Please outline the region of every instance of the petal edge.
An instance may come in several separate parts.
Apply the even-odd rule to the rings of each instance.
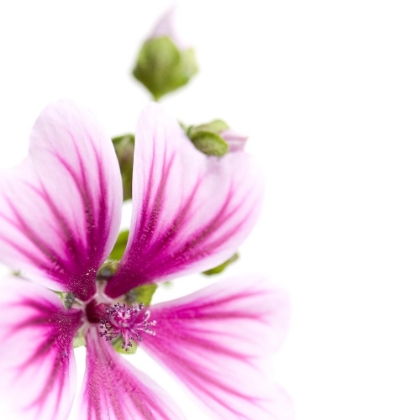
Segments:
[[[233,255],[255,224],[261,208],[263,190],[261,173],[251,156],[243,152],[228,154],[220,158],[208,157],[197,150],[183,132],[176,120],[166,114],[162,108],[152,103],[140,115],[136,137],[133,186],[133,215],[127,249],[116,274],[107,285],[106,292],[110,297],[116,297],[141,284],[168,280],[175,277],[212,268],[222,263]]]

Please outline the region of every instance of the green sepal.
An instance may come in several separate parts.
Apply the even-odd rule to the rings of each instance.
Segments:
[[[188,83],[190,79],[198,70],[196,62],[195,53],[193,49],[188,49],[181,52],[168,36],[163,36],[156,38],[150,39],[145,42],[138,55],[136,65],[133,71],[133,76],[145,86],[151,93],[156,101],[166,94],[170,92],[174,91]]]
[[[119,261],[115,260],[107,260],[99,269],[96,275],[96,280],[108,281],[113,277],[117,270],[118,269]]]
[[[77,348],[82,346],[86,346],[86,340],[83,334],[79,333],[74,337],[73,342],[73,348]]]
[[[109,259],[118,261],[121,260],[126,248],[129,235],[129,230],[124,230],[119,233],[115,244],[110,254]]]
[[[128,347],[127,350],[123,349],[122,347],[123,341],[121,335],[114,340],[112,341],[112,345],[115,350],[119,353],[124,354],[135,354],[137,350],[137,344],[133,341],[131,341],[132,346]]]
[[[228,152],[229,147],[228,145],[219,134],[223,131],[229,129],[229,127],[222,119],[217,119],[208,123],[195,126],[191,126],[186,129],[186,133],[197,149],[206,154],[212,156],[222,156]]]
[[[195,147],[203,153],[207,155],[214,156],[221,156],[225,155],[228,151],[228,145],[219,135],[209,131],[198,131],[191,135],[190,138]]]
[[[189,130],[193,127],[191,126],[189,127],[182,122],[180,121],[178,121],[181,127],[185,133],[186,134],[188,135]]]
[[[237,253],[236,252],[233,256],[223,263],[218,266],[213,268],[209,270],[204,271],[202,274],[209,275],[207,276],[218,274],[224,271],[226,267],[235,261],[239,258],[239,254]]]
[[[123,201],[128,200],[132,198],[132,181],[133,167],[134,145],[135,136],[132,134],[126,134],[112,139],[112,140],[119,164],[122,179],[123,193]]]
[[[141,286],[137,287],[131,290],[126,294],[125,299],[127,303],[131,304],[136,302],[145,306],[149,306],[152,300],[152,298],[158,286],[152,283]]]
[[[72,306],[75,300],[75,295],[72,293],[63,292],[59,291],[54,291],[54,292],[60,299],[66,309],[70,309]]]
[[[221,132],[229,129],[230,128],[228,124],[224,121],[220,119],[216,119],[208,123],[199,125],[197,126],[190,126],[188,129],[187,134],[189,137],[193,136],[198,132],[202,131],[211,132],[216,134],[220,134]]]

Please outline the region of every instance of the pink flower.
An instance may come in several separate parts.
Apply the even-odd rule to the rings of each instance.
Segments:
[[[251,158],[242,152],[227,155],[221,159],[207,157],[198,152],[184,134],[175,120],[165,114],[158,105],[150,105],[140,116],[136,137],[133,190],[133,216],[127,250],[115,275],[105,283],[96,279],[98,270],[109,254],[117,237],[121,217],[122,189],[117,160],[111,143],[91,114],[67,102],[60,102],[47,108],[38,119],[32,132],[28,158],[16,168],[2,171],[0,179],[0,260],[15,269],[23,269],[24,279],[4,279],[0,287],[0,393],[22,410],[25,419],[66,419],[75,395],[75,366],[72,342],[76,335],[85,335],[87,349],[87,362],[80,407],[80,419],[180,419],[185,418],[170,397],[148,377],[135,369],[115,352],[109,341],[118,336],[128,348],[133,340],[175,374],[216,419],[281,419],[290,417],[288,398],[265,378],[259,363],[283,338],[287,319],[287,300],[281,292],[275,292],[259,277],[231,280],[175,301],[144,307],[124,304],[125,294],[135,287],[210,268],[224,261],[232,254],[254,225],[261,203],[261,180]],[[66,307],[52,290],[69,293]]]

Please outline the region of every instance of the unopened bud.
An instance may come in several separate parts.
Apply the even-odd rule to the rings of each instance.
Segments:
[[[142,83],[151,93],[156,101],[166,94],[175,90],[187,84],[192,77],[198,70],[194,50],[181,41],[179,36],[175,28],[175,9],[173,8],[167,12],[157,24],[148,40],[143,45],[138,55],[136,64],[133,73],[134,77]]]
[[[222,156],[229,152],[243,151],[247,138],[247,137],[231,129],[223,120],[217,119],[205,124],[203,124],[196,126],[191,126],[185,130],[187,135],[191,140],[197,149],[208,155],[217,156]]]

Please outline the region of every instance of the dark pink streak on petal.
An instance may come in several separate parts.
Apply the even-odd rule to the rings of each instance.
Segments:
[[[70,177],[74,182],[80,195],[80,199],[83,204],[84,210],[84,220],[79,220],[80,232],[73,232],[73,237],[84,237],[84,241],[79,241],[77,253],[72,255],[68,262],[71,274],[66,280],[68,290],[74,293],[83,300],[86,300],[95,293],[95,283],[96,273],[103,261],[105,254],[105,248],[109,233],[109,220],[111,216],[106,202],[107,191],[104,178],[102,174],[102,167],[95,152],[98,177],[98,184],[96,192],[97,196],[93,197],[89,187],[83,165],[82,159],[77,151],[80,166],[78,172],[67,164],[68,163],[59,156],[55,157],[68,172]]]
[[[16,403],[25,414],[24,418],[42,419],[46,418],[63,419],[67,417],[74,394],[74,360],[72,342],[75,334],[82,323],[82,311],[75,309],[66,310],[58,298],[52,292],[44,291],[38,287],[25,281],[18,280],[6,281],[0,292],[5,293],[0,299],[0,338],[2,345],[0,352],[2,377],[0,387],[2,393],[13,393],[19,399]]]
[[[56,308],[47,301],[39,302],[28,299],[25,303],[25,307],[38,311],[37,315],[16,325],[16,329],[43,327],[47,326],[49,330],[48,341],[39,344],[31,358],[20,368],[25,369],[47,357],[53,359],[52,365],[50,371],[44,372],[46,380],[44,387],[40,393],[39,397],[27,407],[29,408],[35,407],[40,411],[52,392],[56,392],[56,401],[55,412],[57,412],[68,375],[69,365],[69,356],[72,351],[72,341],[77,330],[81,325],[82,311],[73,309],[69,310],[62,309],[57,312]]]
[[[136,229],[136,233],[143,233],[140,237],[134,239],[137,243],[139,253],[144,252],[142,246],[147,246],[148,242],[148,236],[144,234],[146,232],[154,232],[156,229],[156,225],[161,211],[163,195],[167,184],[169,172],[174,160],[173,154],[168,161],[166,150],[165,149],[164,163],[162,166],[157,191],[154,198],[152,200],[152,193],[153,183],[152,177],[149,178],[143,203],[141,210],[140,226]],[[156,150],[153,148],[153,155],[151,165],[151,169],[153,172],[155,165],[155,158]]]
[[[146,262],[148,263],[152,260],[157,257],[158,257],[164,253],[166,248],[177,238],[177,234],[180,232],[180,228],[186,219],[199,185],[199,180],[198,180],[193,190],[187,199],[183,207],[179,211],[174,220],[172,226],[164,235],[160,235],[158,240],[153,244],[152,243],[148,253],[150,256],[151,260],[150,259]],[[154,265],[153,261],[151,265]]]
[[[64,214],[50,196],[44,185],[40,181],[40,188],[38,189],[33,185],[27,184],[28,188],[32,189],[39,197],[40,199],[45,201],[51,211],[53,218],[57,222],[57,226],[56,230],[57,234],[61,236],[62,240],[66,242],[67,246],[66,253],[67,258],[73,258],[76,254],[78,258],[82,247],[82,244],[79,238],[73,236],[69,228],[69,224]]]
[[[106,291],[110,295],[115,297],[141,284],[149,283],[173,273],[181,270],[215,252],[221,246],[237,234],[247,221],[241,218],[236,218],[237,211],[244,202],[239,203],[235,206],[229,206],[231,194],[227,196],[222,206],[214,216],[205,224],[201,226],[194,232],[178,241],[178,238],[182,231],[182,224],[188,220],[189,214],[199,183],[198,183],[183,206],[175,216],[173,223],[164,233],[160,233],[154,243],[145,234],[139,237],[134,236],[133,240],[136,245],[136,252],[131,250],[123,261],[121,268]],[[223,225],[229,225],[228,229],[223,229]],[[176,245],[170,246],[176,241]]]
[[[122,357],[118,355],[109,343],[99,336],[97,329],[93,327],[89,331],[87,337],[87,365],[83,390],[82,413],[83,418],[94,420],[101,420],[105,419],[116,420],[138,419],[157,420],[174,420],[184,418],[169,396],[164,393],[146,376],[127,363]]]
[[[89,300],[96,292],[95,278],[97,270],[109,254],[117,235],[121,215],[122,193],[118,164],[112,144],[90,113],[65,100],[47,107],[37,121],[31,135],[29,156],[19,167],[0,173],[0,260],[14,269],[24,269],[30,278],[51,289],[72,292],[81,300]]]
[[[13,203],[9,200],[7,200],[8,204],[14,218],[8,219],[6,216],[5,218],[8,222],[18,230],[24,234],[52,264],[52,268],[63,271],[66,270],[66,262],[57,255],[55,251],[42,237],[42,233],[40,232],[38,233],[35,231],[36,227],[33,228],[27,224],[20,214],[19,211]],[[69,271],[65,271],[65,275],[69,275]],[[33,260],[34,262],[37,260]]]
[[[267,377],[262,366],[265,360],[278,346],[284,337],[288,321],[288,302],[286,296],[280,290],[274,289],[261,276],[237,278],[221,282],[184,298],[150,307],[151,319],[156,320],[155,336],[147,336],[141,344],[150,355],[168,367],[204,406],[212,409],[212,418],[225,420],[284,419],[292,419],[290,402],[285,394],[279,390]]]
[[[253,227],[261,205],[262,188],[260,175],[249,155],[241,152],[225,156],[221,159],[209,158],[197,151],[182,131],[176,121],[165,115],[161,108],[153,104],[140,117],[136,140],[133,193],[133,216],[127,250],[116,274],[108,283],[105,292],[112,297],[117,297],[138,285],[166,280],[187,273],[204,270],[218,265],[233,255],[237,248]]]

